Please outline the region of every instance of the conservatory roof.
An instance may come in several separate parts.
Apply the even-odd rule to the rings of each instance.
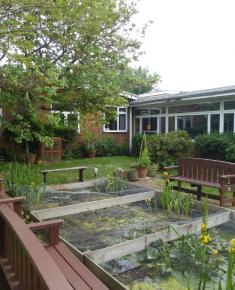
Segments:
[[[209,99],[234,96],[235,98],[235,85],[231,86],[215,88],[203,90],[199,90],[187,92],[186,91],[176,92],[153,91],[153,92],[143,94],[138,96],[137,100],[134,101],[130,103],[131,107],[143,105],[166,103],[170,103],[180,101],[184,101]]]

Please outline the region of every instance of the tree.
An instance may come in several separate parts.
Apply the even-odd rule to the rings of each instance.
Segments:
[[[123,75],[123,79],[125,90],[132,93],[139,95],[150,91],[154,89],[154,88],[161,80],[160,75],[156,73],[151,74],[147,68],[137,67],[139,68],[128,68]]]
[[[128,4],[123,0],[94,0],[90,1],[66,0],[16,0],[6,1],[2,0],[0,6],[0,59],[2,63],[0,70],[0,102],[5,107],[9,108],[9,120],[29,115],[33,113],[38,114],[42,105],[46,107],[53,103],[69,104],[81,113],[105,112],[108,105],[120,105],[124,102],[120,95],[123,89],[123,84],[120,80],[120,72],[127,70],[129,62],[138,57],[140,46],[140,40],[131,37],[132,33],[135,28],[131,21],[131,17],[137,12],[134,3]],[[43,134],[34,134],[29,138],[43,140]],[[36,127],[41,127],[41,119],[37,117],[33,119],[40,123]],[[28,118],[28,122],[32,130],[32,120]],[[12,130],[10,122],[8,128]]]

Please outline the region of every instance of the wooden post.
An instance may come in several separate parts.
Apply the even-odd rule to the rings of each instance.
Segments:
[[[4,177],[0,176],[0,193],[3,189],[3,178]]]
[[[43,178],[44,184],[47,184],[47,172],[43,172]]]
[[[83,176],[83,172],[84,170],[83,169],[79,169],[79,182],[83,182],[84,181]]]
[[[49,227],[49,246],[54,246],[58,244],[59,242],[59,225],[57,225]]]

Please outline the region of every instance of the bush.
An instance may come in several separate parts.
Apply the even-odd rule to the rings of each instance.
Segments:
[[[150,152],[152,161],[159,164],[161,167],[167,165],[174,164],[177,160],[178,157],[190,156],[192,151],[192,141],[187,132],[178,130],[180,131],[174,131],[169,133],[165,133],[157,135],[147,135],[147,147]],[[141,146],[142,135],[139,134],[133,137],[133,149],[132,153],[136,156],[138,148]]]
[[[95,141],[96,153],[97,156],[125,156],[129,155],[129,151],[128,146],[124,145],[117,145],[115,140],[110,138],[105,137],[107,138],[101,137],[103,138],[100,138]]]
[[[194,149],[194,155],[201,158],[211,159],[218,160],[235,161],[235,145],[234,147],[235,140],[235,136],[232,134],[225,134],[213,133],[209,135],[207,134],[200,135],[195,138]]]

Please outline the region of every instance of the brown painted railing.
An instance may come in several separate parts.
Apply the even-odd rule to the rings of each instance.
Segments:
[[[13,199],[9,198],[7,199],[0,199],[0,266],[4,273],[10,287],[10,289],[19,290],[72,290],[72,288],[58,267],[52,259],[36,236],[33,233],[16,212],[19,212],[19,206],[13,206],[19,203],[19,198]],[[0,195],[5,197],[5,193],[4,193],[0,181]]]

